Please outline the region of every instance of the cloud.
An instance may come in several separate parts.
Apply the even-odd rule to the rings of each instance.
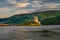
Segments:
[[[0,12],[4,12],[5,10],[5,12],[9,10],[9,8],[0,8]]]
[[[30,13],[30,11],[28,10],[22,10],[19,12],[23,14],[26,13]]]
[[[0,7],[0,13],[8,12],[15,9],[15,8],[4,7]]]
[[[39,0],[41,1],[49,3],[48,2],[60,3],[60,0]]]
[[[51,10],[58,8],[58,7],[60,4],[58,3],[46,3],[48,4],[44,4],[42,8],[53,9]]]
[[[26,2],[29,0],[7,0],[7,3],[11,4],[13,6],[9,6],[12,7],[19,8],[17,7],[21,8],[25,7],[30,4],[28,3],[30,2]]]
[[[13,4],[17,3],[17,1],[15,0],[7,0],[8,3]]]
[[[59,2],[58,1],[56,2],[56,0],[52,0],[50,1],[50,0],[4,0],[2,2],[0,2],[0,15],[2,15],[0,16],[1,17],[1,16],[9,17],[9,16],[16,15],[16,14],[25,14],[25,13],[38,12],[38,11],[55,10],[55,9],[57,10],[60,9],[60,3],[59,3],[60,1]],[[6,1],[4,2],[4,1]],[[1,1],[1,0],[0,0]]]
[[[9,12],[14,15],[17,14],[28,14],[34,11],[34,9],[23,9],[21,10],[17,10],[13,12]]]
[[[0,15],[0,18],[6,18],[12,16],[11,14],[6,14],[8,15]]]
[[[23,3],[17,3],[15,7],[21,7],[19,8],[25,7],[30,4],[26,2],[21,2]]]
[[[32,1],[32,4],[31,4],[33,8],[36,7],[34,8],[38,8],[42,7],[42,5],[40,1]]]

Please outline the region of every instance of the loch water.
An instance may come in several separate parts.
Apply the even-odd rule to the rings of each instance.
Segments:
[[[37,26],[31,27],[33,26],[26,26],[28,27],[24,26],[26,27],[16,26],[12,26],[0,27],[0,40],[60,40],[60,24],[59,26],[55,25],[56,26],[52,25],[54,26]]]

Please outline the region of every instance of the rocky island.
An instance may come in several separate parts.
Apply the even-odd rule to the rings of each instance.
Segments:
[[[20,26],[20,25],[23,26],[40,26],[41,24],[41,23],[38,18],[37,16],[33,16],[32,20],[30,20],[22,24],[17,25]]]

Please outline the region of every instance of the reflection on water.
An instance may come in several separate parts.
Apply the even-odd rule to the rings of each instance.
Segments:
[[[59,32],[55,32],[50,30],[46,30],[36,31],[22,31],[20,30],[24,30],[28,28],[23,29],[19,28],[13,28],[15,27],[11,28],[5,27],[7,28],[0,28],[0,40],[60,40],[60,33]]]

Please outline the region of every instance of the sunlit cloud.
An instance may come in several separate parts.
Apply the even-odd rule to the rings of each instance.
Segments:
[[[25,7],[30,4],[26,2],[22,2],[24,3],[17,3],[15,7]]]

